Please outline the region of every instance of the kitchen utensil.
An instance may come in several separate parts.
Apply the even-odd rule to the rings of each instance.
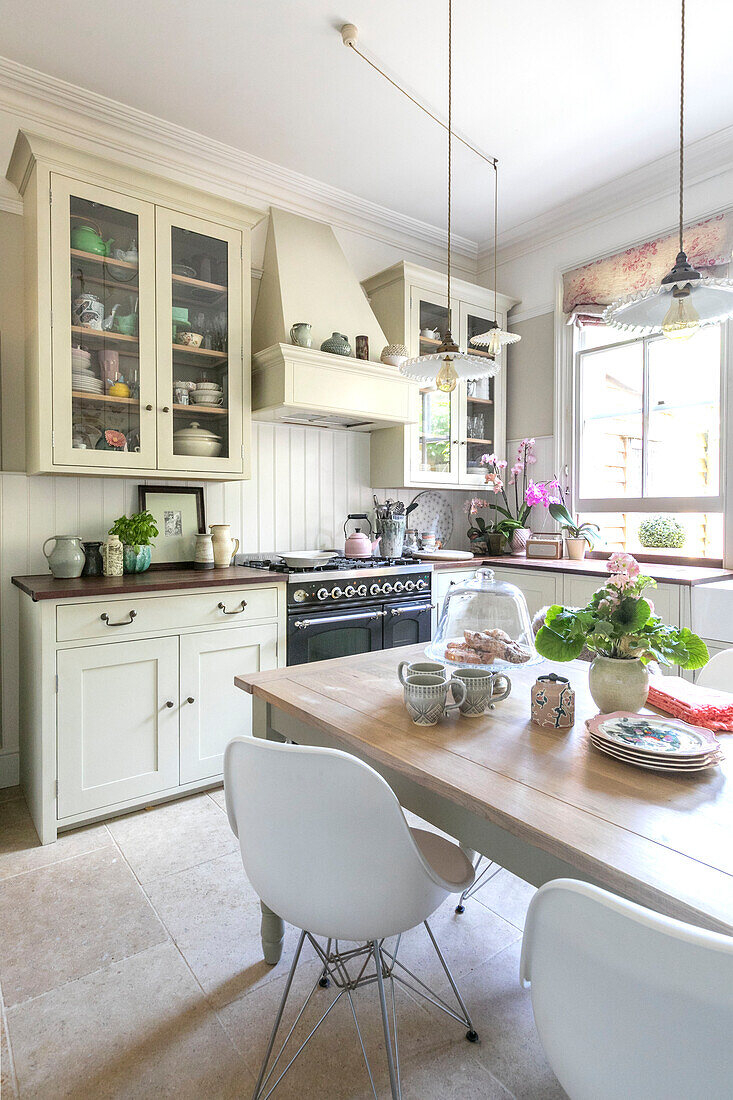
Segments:
[[[213,546],[213,542],[211,534],[205,533],[197,533],[195,539],[194,570],[212,570],[215,566]]]
[[[114,239],[103,240],[99,225],[89,219],[85,219],[81,216],[72,214],[70,219],[81,220],[82,224],[71,229],[70,237],[71,247],[77,250],[102,256],[109,257]]]
[[[349,514],[344,524],[345,547],[344,552],[345,557],[358,558],[369,557],[378,550],[379,540],[372,540],[357,527],[351,535],[347,536],[346,529],[350,520],[364,520],[369,526],[370,536],[372,532],[372,526],[367,514]]]
[[[290,551],[280,555],[288,567],[298,569],[307,569],[324,563],[334,556],[332,552],[328,551]]]
[[[292,325],[290,329],[290,335],[291,341],[294,345],[309,348],[312,346],[312,341],[311,324],[300,322]]]
[[[208,430],[202,429],[198,422],[193,422],[188,426],[173,432],[174,453],[180,455],[212,458],[219,457],[221,450],[221,438]]]
[[[212,541],[215,567],[220,568],[225,568],[230,566],[234,554],[238,552],[240,543],[238,538],[232,538],[230,524],[209,525],[212,536]]]
[[[387,558],[397,558],[402,556],[405,536],[405,514],[398,515],[394,513],[391,517],[380,521],[379,528],[382,555]]]
[[[50,570],[55,578],[76,578],[81,576],[85,561],[81,538],[77,536],[63,536],[58,535],[47,538],[42,547],[42,551],[48,562]],[[54,548],[50,553],[46,551],[46,547],[50,542],[54,542]]]
[[[445,680],[448,675],[444,666],[440,662],[424,661],[419,661],[413,662],[401,661],[398,666],[397,672],[398,678],[403,685],[407,684],[407,676],[424,674],[440,676]]]
[[[504,674],[490,672],[477,668],[466,668],[455,671],[454,676],[464,683],[466,690],[465,699],[460,705],[460,712],[465,717],[478,717],[483,715],[497,702],[507,698],[511,691],[511,680]]]
[[[222,392],[221,386],[216,382],[211,382],[205,380],[190,384],[190,388],[202,391],[208,390]]]
[[[189,330],[179,330],[176,335],[175,342],[181,345],[196,348],[200,347],[203,339],[203,335],[199,333],[195,333]]]
[[[453,679],[447,680],[442,675],[420,674],[407,675],[404,687],[404,702],[413,723],[420,726],[433,726],[449,711],[457,710],[466,698],[466,686],[459,680]],[[454,701],[451,705],[446,702],[449,689],[452,693]]]
[[[190,403],[194,405],[198,405],[210,407],[217,407],[222,405],[223,395],[221,392],[217,393],[210,391],[201,392],[199,391],[190,391],[189,394]]]
[[[531,718],[534,723],[542,728],[561,729],[570,728],[575,722],[575,694],[567,678],[560,676],[555,673],[539,676],[531,691]]]

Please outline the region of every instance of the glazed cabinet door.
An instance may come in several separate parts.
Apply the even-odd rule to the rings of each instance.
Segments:
[[[455,485],[458,480],[459,454],[458,429],[458,392],[444,393],[427,384],[418,394],[417,424],[411,428],[411,478],[413,483],[422,484]],[[435,353],[445,332],[448,322],[447,298],[412,288],[411,295],[409,348],[412,355]]]
[[[244,374],[242,294],[242,232],[158,207],[156,211],[157,273],[159,470],[232,474],[243,473],[243,396]]]
[[[155,467],[156,455],[155,247],[154,205],[52,173],[51,224],[52,385],[53,464],[121,471]]]
[[[65,650],[58,653],[57,751],[58,755],[58,815],[61,819],[145,796],[179,785],[179,720],[178,687],[179,653],[177,636],[149,640],[129,641]]]
[[[460,443],[459,480],[462,485],[483,485],[485,481],[485,468],[481,464],[481,455],[495,452],[500,458],[504,458],[505,441],[504,434],[504,351],[500,361],[500,370],[495,377],[484,377],[459,385],[458,435]],[[460,306],[460,345],[471,353],[493,361],[493,357],[484,349],[472,346],[470,342],[473,337],[488,331],[495,325],[493,312],[475,308],[462,302]],[[498,314],[498,323],[503,324],[503,316]]]
[[[234,686],[234,677],[239,674],[277,668],[278,662],[278,629],[276,623],[261,626],[243,627],[181,636],[180,700],[180,782],[185,783],[220,775],[223,769],[223,754],[227,744],[233,737],[251,734],[251,698]]]

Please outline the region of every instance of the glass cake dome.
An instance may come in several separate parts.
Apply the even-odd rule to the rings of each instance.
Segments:
[[[518,587],[496,579],[492,569],[480,568],[466,582],[451,587],[446,595],[435,637],[425,651],[428,658],[457,667],[483,667],[489,669],[504,669],[538,663],[541,659],[537,653],[526,599]]]

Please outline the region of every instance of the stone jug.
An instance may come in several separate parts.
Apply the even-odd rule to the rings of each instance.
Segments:
[[[47,559],[52,573],[55,578],[76,578],[81,576],[85,561],[81,538],[77,536],[57,536],[50,536],[44,543],[42,550]],[[49,553],[45,550],[49,542],[55,542],[54,549]]]
[[[231,528],[229,524],[210,525],[215,568],[225,568],[231,566],[233,555],[239,551],[239,540],[231,536]]]

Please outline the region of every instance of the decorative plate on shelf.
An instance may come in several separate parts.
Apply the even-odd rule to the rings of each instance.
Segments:
[[[419,536],[423,533],[434,534],[442,546],[446,545],[453,532],[453,513],[449,498],[436,491],[425,491],[417,498],[417,507],[407,518],[407,524],[409,528],[416,529]]]
[[[712,732],[702,727],[693,726],[678,720],[659,716],[625,712],[614,712],[587,720],[586,725],[594,741],[601,742],[624,749],[634,755],[641,754],[656,757],[692,758],[709,756],[721,747]]]

